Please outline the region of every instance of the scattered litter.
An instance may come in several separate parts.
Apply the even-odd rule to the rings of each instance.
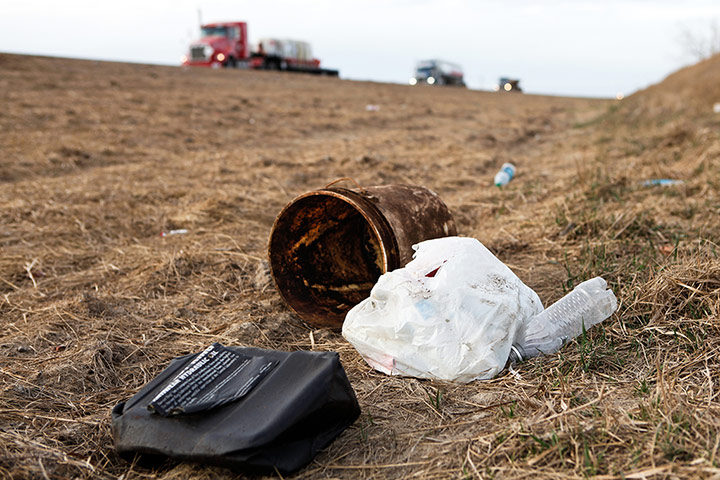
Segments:
[[[325,188],[306,193],[296,198],[281,211],[275,221],[270,235],[269,256],[272,274],[280,294],[285,303],[309,324],[319,327],[340,328],[349,309],[369,296],[373,286],[382,273],[399,268],[412,260],[413,245],[426,239],[457,235],[455,222],[448,208],[435,193],[421,186],[405,185],[393,185],[362,187],[356,184],[356,189],[333,187],[334,182]]]
[[[378,111],[380,110],[380,106],[375,104],[368,104],[365,109],[367,110],[365,111],[371,111],[373,112]]]
[[[501,168],[499,172],[495,176],[494,181],[494,185],[499,187],[507,185],[511,181],[514,176],[516,171],[516,167],[511,163],[504,163]]]
[[[713,109],[714,113],[720,113],[720,102],[713,104]]]
[[[164,388],[157,394],[147,406],[149,410],[165,417],[180,414],[187,414],[205,411],[237,400],[246,395],[273,368],[277,365],[277,361],[269,361],[262,357],[251,357],[239,354],[216,343],[199,354]]]
[[[650,180],[642,181],[642,186],[670,186],[674,185],[683,184],[684,182],[683,180],[667,179],[654,179]]]
[[[388,374],[464,382],[492,378],[507,365],[544,353],[553,353],[583,331],[583,321],[586,329],[610,316],[618,306],[614,294],[606,288],[606,282],[599,277],[580,284],[575,290],[546,310],[535,292],[524,284],[514,273],[477,240],[470,238],[450,237],[425,241],[415,246],[416,252],[413,260],[404,267],[382,275],[368,298],[350,310],[343,325],[343,335],[373,368]]]
[[[167,232],[161,232],[160,236],[163,237],[175,235],[180,235],[189,233],[187,229],[177,229],[175,230],[171,230]]]
[[[515,274],[475,238],[448,237],[419,243],[413,260],[404,267],[382,275],[372,290],[370,297],[355,306],[346,316],[342,333],[372,367],[388,374],[466,382],[494,377],[506,365],[514,338],[526,319],[542,311],[542,304],[536,293],[522,282]]]
[[[284,352],[254,348],[228,347],[215,343],[199,354],[188,355],[174,359],[165,370],[126,402],[118,404],[113,410],[112,419],[115,447],[119,454],[130,460],[137,454],[168,457],[223,466],[239,471],[245,470],[290,473],[308,464],[319,451],[327,446],[359,416],[361,410],[336,352]]]
[[[512,364],[543,354],[551,354],[556,352],[571,340],[580,335],[582,332],[601,322],[613,314],[617,308],[617,300],[613,292],[607,288],[607,282],[602,277],[596,277],[580,284],[572,291],[540,313],[526,320],[515,341],[510,358]]]

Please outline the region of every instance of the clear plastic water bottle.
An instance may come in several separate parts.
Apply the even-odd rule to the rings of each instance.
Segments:
[[[494,182],[494,186],[502,186],[507,185],[514,176],[516,170],[515,166],[511,163],[504,163],[501,168],[499,172],[495,175]]]
[[[524,331],[520,333],[519,338],[513,346],[510,359],[512,364],[542,354],[550,354],[556,352],[567,343],[582,333],[583,329],[587,330],[611,316],[617,308],[617,300],[612,290],[607,289],[607,282],[602,277],[596,277],[580,284],[572,291],[540,313],[530,318],[526,323]]]

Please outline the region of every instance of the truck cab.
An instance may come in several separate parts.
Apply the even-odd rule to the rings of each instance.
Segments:
[[[441,60],[426,60],[417,63],[414,76],[409,81],[410,85],[416,85],[425,83],[429,85],[444,85],[465,86],[464,77],[462,69],[459,65]]]
[[[246,22],[221,22],[202,25],[199,39],[191,43],[188,53],[183,58],[182,65],[220,67],[236,67],[246,64],[250,57],[247,28]]]

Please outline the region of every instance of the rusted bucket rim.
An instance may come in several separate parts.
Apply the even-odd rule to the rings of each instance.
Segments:
[[[398,246],[392,233],[392,229],[383,215],[371,201],[372,195],[368,194],[363,195],[349,189],[339,187],[337,188],[327,188],[309,192],[296,198],[286,206],[276,219],[273,226],[273,231],[287,209],[303,199],[316,196],[329,196],[347,203],[363,216],[366,222],[370,226],[375,237],[378,241],[382,255],[382,272],[385,273],[398,267],[399,259]]]

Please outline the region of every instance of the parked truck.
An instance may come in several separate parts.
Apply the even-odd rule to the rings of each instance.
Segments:
[[[464,77],[462,69],[459,65],[441,60],[434,59],[422,61],[417,63],[414,76],[408,81],[412,85],[426,83],[430,85],[442,85],[465,86]]]
[[[321,68],[319,60],[313,57],[310,45],[306,42],[271,38],[262,39],[255,49],[251,49],[248,39],[247,22],[218,22],[201,25],[201,38],[193,42],[190,46],[189,51],[183,58],[182,64],[190,66],[265,69],[280,70],[337,76],[339,71]]]

